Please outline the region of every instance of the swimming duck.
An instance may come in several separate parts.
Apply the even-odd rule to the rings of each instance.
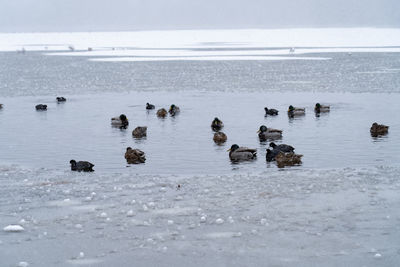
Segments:
[[[65,102],[66,100],[66,98],[62,97],[56,97],[57,102]]]
[[[268,139],[277,139],[281,137],[282,137],[282,130],[275,129],[271,128],[268,128],[264,125],[262,125],[257,132],[259,137],[260,141],[265,141]]]
[[[294,152],[287,153],[281,152],[280,151],[276,157],[275,158],[277,163],[277,167],[282,168],[286,166],[291,166],[298,165],[302,164],[302,163],[301,159],[303,155],[292,153]]]
[[[146,109],[149,110],[155,109],[155,106],[152,104],[146,103]]]
[[[129,147],[126,149],[125,158],[126,159],[128,164],[136,164],[145,163],[146,158],[145,157],[145,153],[142,151],[138,149],[133,149],[130,147]]]
[[[289,117],[292,117],[305,115],[305,108],[301,108],[293,107],[291,104],[288,109],[288,113]]]
[[[389,126],[388,126],[374,122],[371,127],[370,130],[371,136],[376,137],[383,135],[385,135],[389,132],[388,131]]]
[[[139,127],[141,126],[137,127],[133,130],[132,135],[137,138],[141,138],[147,136],[147,127],[145,126]]]
[[[157,116],[161,118],[165,118],[167,114],[167,113],[166,109],[162,108],[158,110],[156,114],[157,114]]]
[[[268,109],[267,107],[263,108],[265,109],[266,116],[269,115],[273,116],[278,115],[278,113],[279,111],[275,109]]]
[[[111,119],[111,125],[115,127],[117,127],[126,128],[129,124],[129,122],[126,116],[127,115],[122,114],[118,117],[115,117]]]
[[[289,145],[283,144],[276,145],[274,142],[272,142],[268,145],[275,150],[283,152],[293,152],[295,148]]]
[[[281,152],[278,150],[276,150],[266,149],[267,153],[266,154],[266,161],[269,162],[274,161],[276,156]]]
[[[176,115],[180,112],[180,108],[177,106],[173,104],[170,106],[169,112],[171,116],[175,116]]]
[[[330,106],[326,105],[321,105],[320,103],[316,103],[314,110],[317,113],[325,113],[330,111]]]
[[[94,171],[93,168],[95,165],[87,161],[80,161],[76,162],[75,160],[70,160],[71,167],[71,171],[75,171],[82,172],[80,171],[88,172],[92,172]]]
[[[35,106],[36,110],[47,110],[47,105],[41,104],[39,104]]]
[[[223,122],[216,117],[212,122],[211,125],[212,130],[217,131],[221,130],[224,126]]]
[[[216,132],[214,135],[213,139],[216,144],[221,144],[225,142],[226,142],[227,138],[226,134],[222,132]]]
[[[240,161],[251,160],[256,158],[256,149],[252,149],[245,147],[240,147],[236,144],[235,144],[231,146],[232,147],[228,150],[229,152],[229,156],[232,161]]]

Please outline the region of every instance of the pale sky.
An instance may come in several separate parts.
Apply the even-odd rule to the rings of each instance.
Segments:
[[[0,0],[0,32],[84,31],[116,31],[170,29],[213,29],[246,28],[277,28],[312,27],[400,27],[400,0],[256,0]]]

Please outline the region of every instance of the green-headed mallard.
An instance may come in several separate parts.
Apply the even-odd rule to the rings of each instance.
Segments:
[[[39,104],[35,106],[36,110],[41,110],[39,111],[46,110],[47,110],[47,105],[43,104]]]
[[[212,130],[217,131],[221,130],[224,126],[223,122],[221,120],[216,117],[212,122],[211,125]]]
[[[279,111],[275,109],[268,109],[267,107],[263,108],[265,109],[265,113],[266,117],[268,115],[274,116],[279,114],[278,113]]]
[[[268,128],[264,125],[262,125],[257,132],[259,137],[260,141],[265,141],[268,139],[278,139],[282,137],[282,130],[275,129],[271,128]]]
[[[320,103],[316,103],[314,110],[317,113],[325,113],[330,111],[330,106],[326,105],[321,105]]]
[[[157,113],[156,113],[159,118],[165,118],[168,113],[166,109],[162,108],[158,110]]]
[[[288,115],[289,117],[293,117],[305,115],[305,108],[303,108],[293,107],[291,104],[288,109]]]
[[[180,112],[180,108],[177,106],[173,104],[170,106],[169,112],[171,116],[175,116],[176,115]]]
[[[370,130],[371,136],[376,137],[380,136],[385,135],[389,132],[388,131],[389,126],[388,126],[374,122],[371,127]]]
[[[141,138],[147,136],[147,127],[145,126],[138,126],[140,127],[136,127],[132,132],[132,135],[136,138]]]
[[[73,160],[74,159],[70,160],[71,168],[72,171],[76,171],[81,172],[81,171],[88,172],[92,172],[94,171],[93,168],[95,165],[87,161],[80,161],[76,162],[77,161]]]
[[[126,116],[127,115],[122,114],[118,117],[111,118],[111,125],[115,127],[121,127],[126,128],[129,124],[129,122]]]
[[[145,163],[146,158],[145,157],[145,153],[142,151],[138,149],[133,149],[130,147],[129,147],[126,149],[125,158],[129,164],[136,164]]]
[[[280,152],[276,155],[275,159],[279,168],[282,168],[286,166],[291,166],[298,165],[302,164],[302,163],[301,159],[303,155],[293,153],[293,152],[288,153]]]
[[[257,151],[258,150],[245,147],[240,147],[236,144],[235,144],[231,146],[232,147],[228,150],[229,152],[229,156],[232,161],[243,161],[255,159]]]
[[[296,149],[295,148],[289,145],[283,144],[276,145],[274,142],[271,142],[269,145],[272,149],[283,152],[292,152]]]
[[[216,132],[214,135],[213,139],[216,144],[221,144],[225,142],[226,142],[227,138],[226,134],[222,132]]]
[[[146,109],[149,110],[155,109],[155,106],[152,104],[146,103]]]

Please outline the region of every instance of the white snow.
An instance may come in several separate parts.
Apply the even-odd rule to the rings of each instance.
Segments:
[[[6,232],[21,232],[25,230],[21,225],[9,225],[5,227],[2,229]]]

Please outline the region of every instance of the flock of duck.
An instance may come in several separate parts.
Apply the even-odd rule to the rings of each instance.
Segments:
[[[291,145],[283,144],[278,145],[273,142],[270,142],[269,147],[266,151],[266,162],[276,162],[279,168],[303,164],[301,160],[303,155],[294,153],[295,148]],[[229,150],[229,157],[232,162],[236,162],[254,160],[257,154],[257,150],[233,144]],[[269,128],[262,124],[257,132],[260,141],[270,141],[276,140],[282,138],[282,130]],[[227,141],[227,135],[221,131],[225,124],[217,117],[211,122],[211,127],[214,132],[213,140],[217,145],[221,145]],[[125,154],[125,158],[128,164],[138,164],[145,163],[146,159],[144,152],[138,149],[134,149],[127,147]],[[78,161],[70,160],[71,170],[76,171],[92,172],[95,165],[87,161]],[[374,122],[369,130],[372,137],[379,137],[387,134],[389,126],[379,124]],[[168,114],[173,117],[179,114],[180,108],[172,103],[168,111],[163,108],[157,110],[156,115],[160,118],[165,118]],[[126,129],[129,124],[128,117],[122,113],[120,116],[111,118],[111,126]],[[305,108],[301,108],[290,105],[287,112],[289,118],[299,117],[305,115]],[[132,133],[133,137],[140,138],[147,136],[147,126],[139,126],[134,129]],[[330,106],[324,105],[316,103],[314,111],[318,117],[320,113],[330,112]],[[269,109],[265,106],[265,116],[277,116],[279,111],[275,109]],[[35,106],[36,110],[41,111],[47,110],[47,105],[43,104],[39,104]],[[154,110],[155,106],[146,102],[146,110]],[[65,102],[67,98],[61,97],[56,97],[57,102]],[[4,105],[0,104],[0,110]]]

